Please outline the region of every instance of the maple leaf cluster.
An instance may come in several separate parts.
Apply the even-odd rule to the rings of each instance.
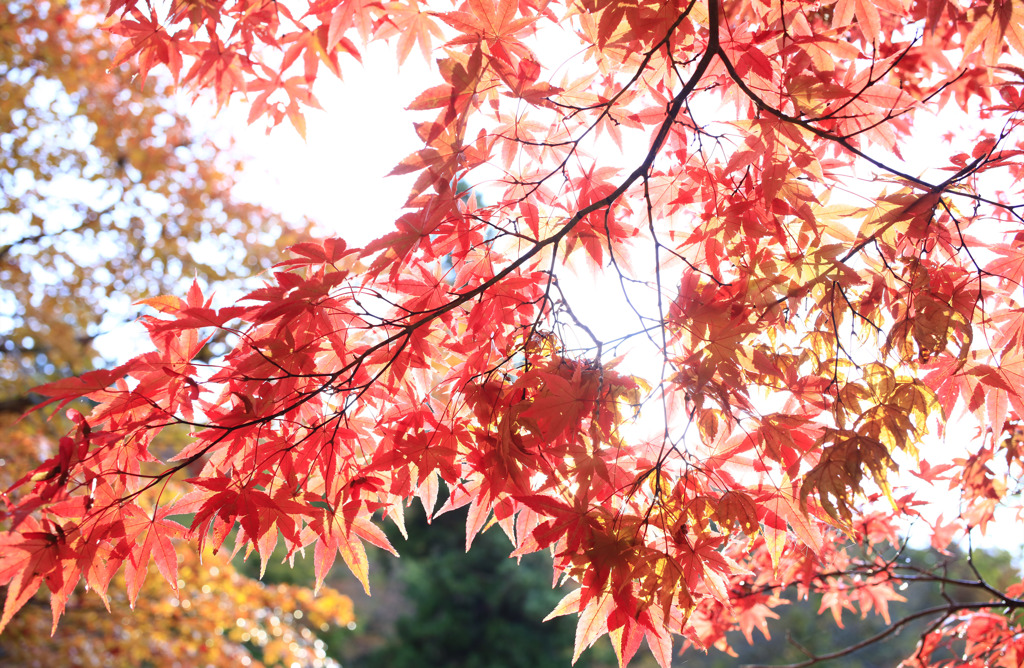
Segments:
[[[232,188],[237,165],[179,110],[184,106],[167,78],[150,77],[145,86],[133,85],[130,67],[110,68],[118,39],[96,28],[107,7],[88,0],[69,4],[7,2],[0,6],[0,274],[0,443],[0,488],[4,489],[54,451],[68,424],[40,413],[18,420],[19,415],[41,398],[29,391],[33,386],[101,365],[105,329],[129,315],[125,305],[141,296],[175,289],[184,274],[227,288],[231,280],[277,262],[281,253],[271,242],[294,243],[299,232],[262,208],[238,200]],[[198,555],[189,547],[177,545],[178,582],[171,588],[159,577],[140,578],[136,570],[129,593],[122,570],[101,599],[79,586],[66,603],[62,625],[53,633],[52,613],[42,595],[26,604],[0,637],[0,664],[24,666],[100,666],[187,661],[205,665],[238,665],[261,655],[309,666],[331,665],[313,631],[327,621],[343,625],[353,619],[348,600],[324,588],[315,600],[311,589],[268,587],[240,574],[224,556]],[[186,429],[167,432],[154,446],[169,452],[188,439]],[[266,246],[239,252],[257,239]],[[183,248],[203,251],[183,257]]]
[[[557,575],[578,585],[551,614],[579,614],[576,655],[607,633],[624,665],[645,641],[662,667],[671,664],[674,636],[686,647],[729,649],[727,632],[764,630],[786,591],[816,595],[839,624],[845,609],[889,617],[900,584],[920,576],[898,560],[907,518],[931,526],[935,547],[989,528],[998,512],[1019,512],[1024,322],[1019,291],[1024,274],[1021,175],[1024,8],[1010,0],[970,3],[901,0],[767,3],[759,0],[443,2],[175,3],[168,7],[119,0],[111,6],[111,30],[126,38],[117,59],[134,58],[141,73],[163,63],[180,82],[250,99],[253,119],[289,120],[299,128],[321,65],[335,73],[370,40],[391,40],[401,62],[416,48],[435,61],[440,82],[414,98],[420,146],[393,170],[416,176],[404,212],[390,232],[360,249],[334,238],[296,245],[265,284],[235,305],[218,309],[195,283],[185,296],[148,299],[156,313],[143,319],[155,349],[124,364],[38,388],[61,408],[83,396],[96,405],[61,442],[58,454],[18,481],[6,498],[0,581],[9,587],[0,627],[45,583],[57,618],[80,579],[102,594],[119,568],[131,590],[152,561],[174,583],[168,540],[181,534],[216,551],[236,529],[236,544],[267,559],[277,545],[313,552],[319,582],[339,556],[368,589],[366,543],[393,551],[379,523],[403,525],[404,507],[418,497],[430,514],[467,507],[467,541],[494,524],[512,540],[515,555],[550,549]],[[940,665],[946,646],[971,665],[1019,665],[1023,652],[1020,587],[997,591],[983,579],[953,582],[930,573],[931,582],[983,591],[988,599],[927,610],[932,621],[909,665]],[[623,300],[627,334],[605,336],[561,279],[573,272],[610,274]],[[967,110],[976,122],[941,139],[955,146],[922,169],[901,157],[928,113],[959,124],[951,110]],[[978,426],[949,462],[932,455],[937,432],[968,419]],[[156,434],[173,424],[190,428],[192,440],[168,457],[150,447]],[[935,518],[926,499],[933,487],[960,494],[955,518]],[[230,352],[213,362],[196,359],[208,337],[220,333],[235,342]],[[653,376],[629,366],[636,349],[654,350]],[[497,199],[485,207],[456,186],[466,179]],[[572,44],[569,56],[547,44]]]

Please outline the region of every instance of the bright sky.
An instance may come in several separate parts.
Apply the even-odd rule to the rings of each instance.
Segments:
[[[332,233],[344,237],[350,245],[361,245],[386,233],[397,218],[416,175],[385,177],[400,161],[417,148],[418,140],[412,122],[423,119],[423,114],[404,110],[418,92],[436,83],[426,64],[414,54],[399,68],[390,48],[376,41],[364,50],[364,67],[350,59],[342,60],[343,82],[324,71],[317,83],[317,96],[325,111],[307,110],[307,139],[305,143],[286,120],[267,135],[263,125],[246,126],[247,108],[242,104],[226,112],[242,153],[254,156],[238,193],[240,197],[266,203],[275,210],[289,216],[308,215]]]

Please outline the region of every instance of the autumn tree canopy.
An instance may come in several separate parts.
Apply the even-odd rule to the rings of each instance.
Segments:
[[[250,121],[303,125],[316,78],[355,67],[367,42],[384,39],[403,61],[422,56],[433,63],[437,79],[410,102],[420,142],[393,172],[416,177],[403,214],[380,238],[359,249],[338,238],[297,244],[263,285],[232,306],[217,309],[199,285],[145,301],[153,350],[117,367],[47,384],[38,390],[59,408],[82,396],[95,403],[90,414],[70,413],[74,425],[53,457],[22,477],[5,496],[0,578],[9,587],[0,627],[45,583],[56,619],[79,580],[104,593],[115,571],[137,579],[151,563],[172,583],[178,579],[168,540],[180,534],[218,550],[236,528],[236,546],[267,558],[277,544],[313,553],[320,580],[339,556],[366,583],[366,542],[391,551],[380,523],[402,523],[405,505],[417,496],[430,513],[468,506],[467,542],[494,523],[512,539],[515,555],[550,549],[557,573],[578,586],[551,614],[578,614],[577,653],[608,633],[623,664],[645,643],[664,667],[677,647],[728,650],[727,631],[765,630],[784,594],[821,595],[821,612],[888,615],[902,583],[925,579],[948,591],[947,604],[913,615],[930,621],[908,665],[1020,665],[1024,582],[1000,590],[981,577],[955,579],[900,558],[907,523],[929,527],[936,547],[990,530],[997,513],[1019,521],[1024,364],[1022,142],[1024,7],[1010,0],[969,3],[901,0],[767,3],[756,0],[610,1],[318,2],[152,3],[114,0],[107,28],[123,39],[113,63],[131,62],[139,73],[250,104]],[[571,276],[594,276],[605,304],[623,303],[613,335],[589,312]],[[150,446],[162,429],[186,425],[192,438],[170,457]],[[209,336],[226,336],[234,345],[224,357],[196,359]],[[490,194],[483,206],[455,186],[464,179]],[[911,620],[907,616],[864,643],[879,641]],[[810,665],[856,648],[807,656]],[[434,509],[442,485],[449,500]]]
[[[175,97],[172,82],[151,76],[141,87],[130,67],[111,67],[118,39],[99,29],[106,6],[88,1],[74,4],[9,2],[0,7],[0,119],[2,163],[0,174],[0,302],[4,316],[0,349],[0,412],[17,415],[32,403],[27,390],[41,382],[91,370],[103,354],[93,344],[127,318],[137,318],[130,305],[137,299],[173,289],[185,279],[197,278],[208,284],[251,275],[275,263],[275,243],[290,245],[301,239],[298,225],[288,226],[264,208],[242,201],[232,193],[238,165],[212,138],[196,129],[185,115],[185,100]]]
[[[25,471],[53,454],[68,424],[59,415],[47,421],[41,412],[19,419],[24,410],[43,398],[28,391],[37,384],[110,364],[110,335],[124,319],[134,319],[132,300],[172,289],[186,276],[225,287],[272,265],[280,255],[274,243],[294,244],[305,231],[234,195],[235,162],[183,113],[187,100],[176,95],[172,82],[151,78],[145,86],[132,85],[132,69],[111,67],[117,39],[97,28],[107,7],[94,2],[59,4],[8,2],[0,6],[0,438],[0,487],[6,489]],[[161,578],[125,579],[123,571],[103,598],[78,588],[67,603],[65,621],[51,638],[52,616],[44,597],[25,606],[0,637],[0,664],[24,666],[132,666],[186,661],[199,665],[236,666],[245,661],[330,666],[317,633],[322,625],[352,622],[351,601],[328,588],[316,599],[311,588],[263,584],[236,571],[228,556],[178,549],[179,579],[171,589]],[[153,447],[170,454],[187,440],[187,429],[164,431]]]

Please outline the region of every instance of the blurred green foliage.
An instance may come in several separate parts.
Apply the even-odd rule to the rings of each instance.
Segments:
[[[519,564],[509,557],[511,542],[497,526],[477,536],[468,554],[465,550],[465,512],[452,512],[436,517],[428,527],[422,512],[410,512],[406,521],[409,538],[391,537],[402,555],[400,562],[389,566],[401,582],[409,608],[397,621],[393,639],[366,659],[365,668],[422,668],[426,666],[449,666],[453,668],[564,668],[571,664],[576,621],[575,616],[560,617],[547,622],[542,621],[569,589],[553,588],[551,563],[548,554],[525,555]],[[606,641],[585,655],[577,665],[594,667],[615,665],[614,655]]]

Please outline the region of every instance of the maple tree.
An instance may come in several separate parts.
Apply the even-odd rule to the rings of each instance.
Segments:
[[[8,488],[22,472],[51,455],[68,423],[36,414],[17,418],[41,398],[28,390],[41,382],[108,364],[111,346],[102,337],[131,315],[127,302],[156,290],[170,290],[185,275],[221,285],[271,265],[278,253],[274,241],[290,244],[305,235],[304,223],[287,225],[263,208],[239,200],[232,192],[237,165],[186,118],[170,84],[154,79],[142,89],[133,86],[130,68],[109,70],[116,47],[110,35],[96,28],[106,8],[92,2],[68,6],[9,2],[0,7],[0,239],[0,483]],[[0,663],[22,665],[136,666],[146,661],[191,658],[204,665],[237,665],[239,661],[330,666],[320,640],[321,624],[343,625],[353,620],[351,601],[328,587],[316,599],[310,587],[264,585],[240,574],[226,558],[205,554],[202,568],[194,550],[166,550],[179,563],[180,580],[170,590],[162,580],[135,578],[126,589],[124,576],[103,600],[78,588],[66,605],[67,620],[53,637],[51,609],[41,600],[28,604],[0,638]],[[156,446],[173,452],[185,435],[166,432]],[[135,602],[129,611],[129,590]]]
[[[645,641],[661,666],[670,664],[676,635],[685,647],[729,649],[727,632],[763,630],[785,593],[816,594],[838,624],[844,611],[875,612],[892,624],[881,634],[828,654],[808,653],[807,666],[882,640],[918,617],[931,620],[907,665],[1019,665],[1024,651],[1024,582],[998,589],[984,578],[951,578],[900,559],[907,521],[929,527],[936,548],[987,531],[999,512],[1019,522],[1024,431],[1021,177],[1024,8],[1011,0],[663,1],[419,0],[151,4],[114,0],[108,28],[123,39],[113,62],[132,61],[144,80],[161,64],[179,84],[212,91],[220,103],[244,96],[254,121],[291,122],[300,132],[321,70],[340,75],[373,39],[389,41],[401,63],[416,51],[435,62],[438,82],[411,100],[421,144],[393,170],[416,178],[395,229],[359,249],[335,238],[297,244],[263,285],[232,306],[218,307],[197,283],[183,296],[151,297],[143,320],[155,349],[119,366],[49,383],[37,390],[60,409],[81,396],[96,403],[88,417],[71,411],[72,427],[54,456],[16,482],[7,496],[0,579],[8,588],[0,629],[45,582],[56,621],[80,579],[102,594],[118,569],[137,579],[152,561],[171,583],[178,577],[164,546],[179,534],[217,551],[236,528],[235,550],[312,552],[319,581],[339,557],[366,584],[366,542],[393,551],[379,523],[403,523],[405,505],[417,496],[430,513],[468,506],[466,547],[482,529],[496,524],[514,542],[513,556],[550,549],[556,574],[578,585],[551,614],[577,614],[576,655],[606,633],[625,664]],[[607,335],[572,286],[572,274],[600,276],[623,304],[619,331]],[[945,604],[891,621],[888,606],[904,583],[920,579],[952,591]],[[192,439],[169,457],[149,445],[172,424],[189,427]],[[234,342],[222,358],[196,358],[215,334]],[[494,194],[484,206],[455,187],[462,178]],[[925,164],[910,154],[916,134],[933,131]],[[931,499],[953,489],[958,507],[939,516]],[[957,587],[979,592],[984,600],[957,598]],[[950,424],[957,437],[940,445]]]

